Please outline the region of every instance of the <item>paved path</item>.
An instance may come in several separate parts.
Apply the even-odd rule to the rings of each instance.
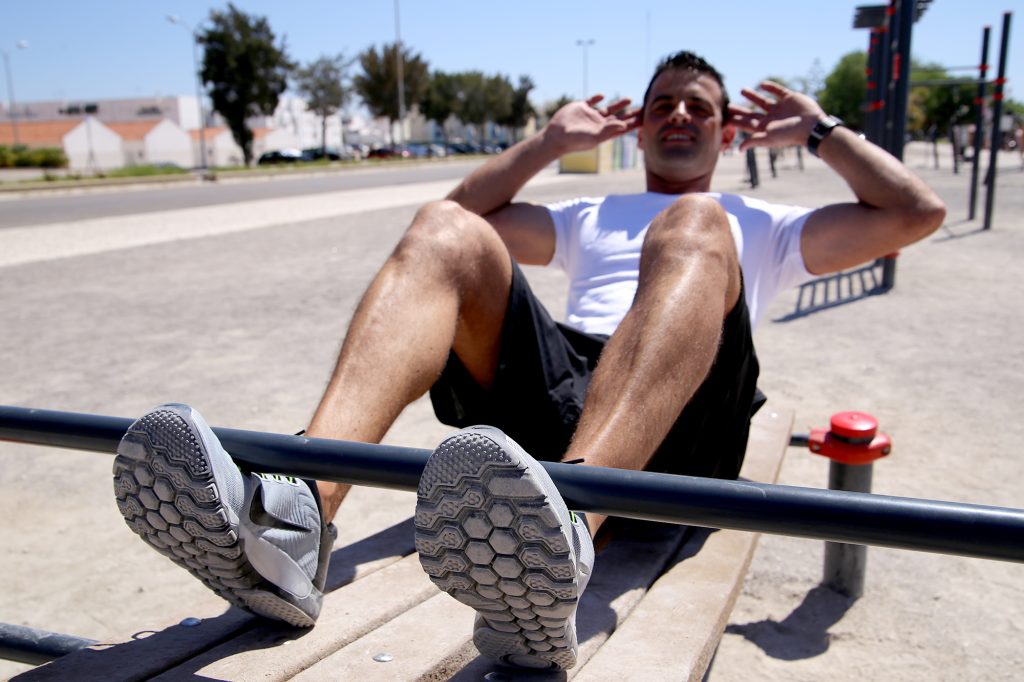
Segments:
[[[288,433],[304,427],[332,368],[339,341],[359,295],[423,199],[442,195],[450,185],[417,183],[387,190],[355,190],[309,198],[277,199],[0,230],[0,403],[131,417],[169,399],[194,403],[214,424]],[[796,410],[798,430],[823,425],[834,410],[861,409],[874,412],[896,443],[895,454],[876,468],[877,492],[1023,507],[1024,460],[1016,456],[1024,431],[1016,409],[1024,392],[1024,317],[1019,314],[1024,288],[1019,272],[1024,246],[1024,173],[1008,170],[999,176],[995,229],[985,234],[964,221],[967,179],[907,157],[951,205],[948,224],[928,240],[903,252],[895,292],[785,322],[796,294],[780,297],[756,335],[769,404]],[[866,595],[853,605],[819,589],[822,543],[780,537],[765,537],[709,679],[1013,679],[1023,663],[1019,647],[1024,619],[1024,566],[888,550],[871,549]],[[125,528],[111,500],[110,457],[0,443],[0,565],[5,588],[0,597],[0,620],[90,637],[223,612],[223,605],[195,581],[142,544]],[[849,199],[848,191],[815,159],[800,173],[787,158],[777,181],[767,177],[753,196],[796,203]],[[411,494],[361,488],[337,517],[343,533],[389,525],[411,514]],[[543,176],[525,190],[524,197],[537,201],[642,188],[641,172],[601,176]],[[421,400],[408,409],[387,438],[392,442],[430,448],[447,432]],[[792,449],[780,481],[821,488],[827,480],[825,461]],[[556,315],[562,315],[565,279],[561,274],[528,267],[528,278]],[[723,157],[716,190],[742,191],[742,159]],[[0,662],[0,677],[21,668]]]

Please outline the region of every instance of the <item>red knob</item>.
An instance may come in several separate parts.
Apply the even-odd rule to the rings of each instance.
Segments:
[[[841,440],[851,443],[870,443],[877,433],[878,423],[876,419],[870,415],[864,413],[851,411],[834,414],[831,418],[831,434]]]

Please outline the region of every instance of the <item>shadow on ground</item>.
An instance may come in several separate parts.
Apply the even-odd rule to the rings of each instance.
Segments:
[[[842,618],[855,600],[841,595],[825,586],[818,586],[807,593],[802,603],[782,621],[766,620],[744,624],[730,624],[724,631],[729,634],[740,635],[757,646],[772,658],[789,661],[811,658],[825,653],[830,645],[832,637],[827,630]]]

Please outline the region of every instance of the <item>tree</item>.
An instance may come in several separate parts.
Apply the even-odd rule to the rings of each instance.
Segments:
[[[321,117],[321,151],[326,157],[326,132],[327,118],[345,106],[350,96],[348,85],[347,70],[354,63],[354,59],[346,60],[342,52],[333,57],[324,56],[297,70],[295,76],[297,90],[306,97],[309,109]]]
[[[907,131],[924,135],[930,133],[935,137],[944,136],[948,133],[951,126],[963,120],[974,120],[974,100],[978,86],[969,78],[952,78],[941,65],[930,63],[921,64],[912,60],[908,113]],[[930,85],[914,87],[914,81],[933,81]],[[947,85],[937,85],[934,81],[952,81]]]
[[[373,45],[358,56],[362,72],[353,79],[354,88],[370,111],[376,116],[387,118],[393,129],[393,122],[399,119],[397,61],[399,50],[398,44],[385,44],[379,53]],[[404,101],[408,104],[422,101],[428,82],[428,63],[404,46],[401,51],[404,92]]]
[[[459,116],[463,122],[476,126],[480,138],[478,142],[482,144],[483,125],[487,119],[488,107],[486,87],[487,78],[481,71],[469,71],[456,74],[459,83],[460,101]]]
[[[819,103],[825,111],[842,119],[853,129],[862,129],[864,121],[863,105],[866,99],[866,53],[862,51],[854,51],[843,56],[829,75],[825,78],[824,87],[818,98]]]
[[[531,78],[525,75],[520,75],[518,86],[513,90],[508,114],[494,120],[500,125],[511,127],[513,136],[513,142],[518,141],[520,131],[536,113],[529,100],[529,93],[535,86]]]
[[[451,115],[460,116],[461,95],[460,82],[456,75],[438,71],[431,74],[428,85],[419,104],[420,110],[424,117],[437,123],[441,127],[446,149],[448,145],[448,135],[445,123]]]
[[[258,17],[245,14],[229,3],[226,11],[212,10],[210,17],[211,27],[203,29],[196,38],[204,48],[204,57],[201,75],[204,83],[208,86],[214,109],[225,119],[237,144],[241,147],[246,165],[251,162],[253,136],[246,123],[246,119],[252,116],[273,114],[280,97],[287,87],[287,77],[293,66],[287,55],[284,42],[275,46],[275,37],[265,17]]]

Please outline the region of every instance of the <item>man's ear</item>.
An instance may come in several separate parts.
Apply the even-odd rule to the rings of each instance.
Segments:
[[[722,136],[722,143],[720,151],[725,151],[731,146],[737,133],[737,130],[735,126],[731,124],[727,124],[723,127]]]
[[[636,127],[637,135],[637,143],[639,148],[643,149],[644,140],[643,137],[643,131],[642,127]]]

